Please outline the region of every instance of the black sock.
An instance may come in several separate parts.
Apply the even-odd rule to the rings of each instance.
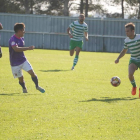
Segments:
[[[38,80],[37,76],[33,77],[32,78],[32,79],[36,86],[37,89],[38,85]]]
[[[19,80],[19,84],[23,87],[21,88],[26,89],[25,84],[25,82],[21,83]]]

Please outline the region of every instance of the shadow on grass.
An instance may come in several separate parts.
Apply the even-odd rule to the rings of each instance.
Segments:
[[[81,102],[88,102],[97,101],[110,103],[113,102],[122,101],[126,101],[140,99],[138,98],[125,97],[123,98],[114,98],[106,97],[102,97],[98,99],[97,98],[93,98],[88,100],[82,101],[78,101]]]
[[[23,96],[34,95],[38,95],[40,94],[35,94],[23,93],[3,93],[1,94],[0,95],[1,96]]]
[[[56,69],[54,70],[41,70],[39,71],[46,72],[56,72],[65,71],[63,72],[68,71],[72,71],[70,70],[64,70]]]

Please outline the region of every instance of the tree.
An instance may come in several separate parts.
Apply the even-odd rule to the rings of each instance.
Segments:
[[[117,5],[121,5],[121,10],[122,10],[121,14],[122,16],[120,17],[124,18],[124,1],[126,0],[113,0],[111,1],[114,6]]]
[[[84,5],[83,0],[81,0],[80,3],[80,13],[83,13]]]
[[[103,15],[108,11],[102,7],[104,6],[99,3],[101,1],[99,0],[98,1],[98,3],[93,3],[92,0],[90,0],[89,7],[89,11],[93,11],[101,15]]]
[[[135,7],[134,10],[135,8],[134,12],[135,10],[135,14],[132,15],[135,16],[139,19],[140,19],[140,0],[128,0],[129,5],[130,3],[131,8],[132,6]],[[132,16],[131,14],[130,17]]]
[[[80,6],[77,10],[81,9],[80,10],[80,13],[84,13],[85,10],[85,16],[88,17],[88,12],[91,11],[95,11],[99,13],[103,13],[107,10],[104,10],[102,5],[98,3],[94,4],[92,0],[81,0],[80,2]],[[99,2],[100,0],[97,1]]]
[[[88,0],[86,0],[85,12],[85,16],[88,17],[88,11],[89,7]]]
[[[64,0],[64,8],[63,15],[65,16],[69,16],[69,13],[71,6],[75,3],[71,2],[75,0]]]
[[[45,11],[44,9],[44,13],[53,15],[54,14],[60,15],[69,16],[69,12],[72,5],[75,4],[72,2],[76,0],[48,0],[48,5],[46,9]]]
[[[65,16],[69,16],[69,6],[68,8],[69,2],[71,0],[64,0],[64,8],[63,15]]]
[[[121,0],[121,5],[122,13],[122,17],[124,20],[124,0]]]
[[[59,15],[63,15],[63,8],[64,0],[48,0],[48,4],[49,4],[46,11],[43,11],[47,14],[56,15],[56,13]]]
[[[19,5],[20,6],[18,3],[14,3],[14,0],[13,1],[9,0],[0,0],[0,12],[7,13],[22,13],[24,12],[20,9]]]
[[[39,4],[44,2],[48,0],[13,0],[15,4],[19,4],[21,9],[23,9],[25,14],[33,14],[33,9],[37,9],[36,6],[39,5]],[[39,6],[39,8],[40,8],[40,7]]]

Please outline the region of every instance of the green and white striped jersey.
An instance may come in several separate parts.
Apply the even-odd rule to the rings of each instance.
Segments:
[[[82,41],[84,36],[84,32],[88,32],[88,26],[85,22],[82,24],[79,23],[79,21],[74,21],[74,22],[69,25],[69,26],[72,30],[73,39],[72,37],[71,40],[80,41]]]
[[[134,39],[130,39],[128,36],[124,41],[124,49],[129,49],[131,54],[131,59],[133,59],[139,62],[140,62],[140,34],[136,34]]]

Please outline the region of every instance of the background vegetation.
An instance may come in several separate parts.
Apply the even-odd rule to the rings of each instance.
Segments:
[[[91,16],[93,17],[93,13],[92,15],[89,15],[89,12],[95,13],[99,15],[101,17],[106,17],[121,18],[125,18],[126,15],[128,19],[129,18],[133,18],[140,19],[140,0],[0,0],[0,12],[9,13],[37,14],[57,15],[70,16],[70,12],[85,13],[86,17]],[[116,7],[120,7],[121,11],[111,12],[110,12],[108,8],[111,6],[115,8]]]

